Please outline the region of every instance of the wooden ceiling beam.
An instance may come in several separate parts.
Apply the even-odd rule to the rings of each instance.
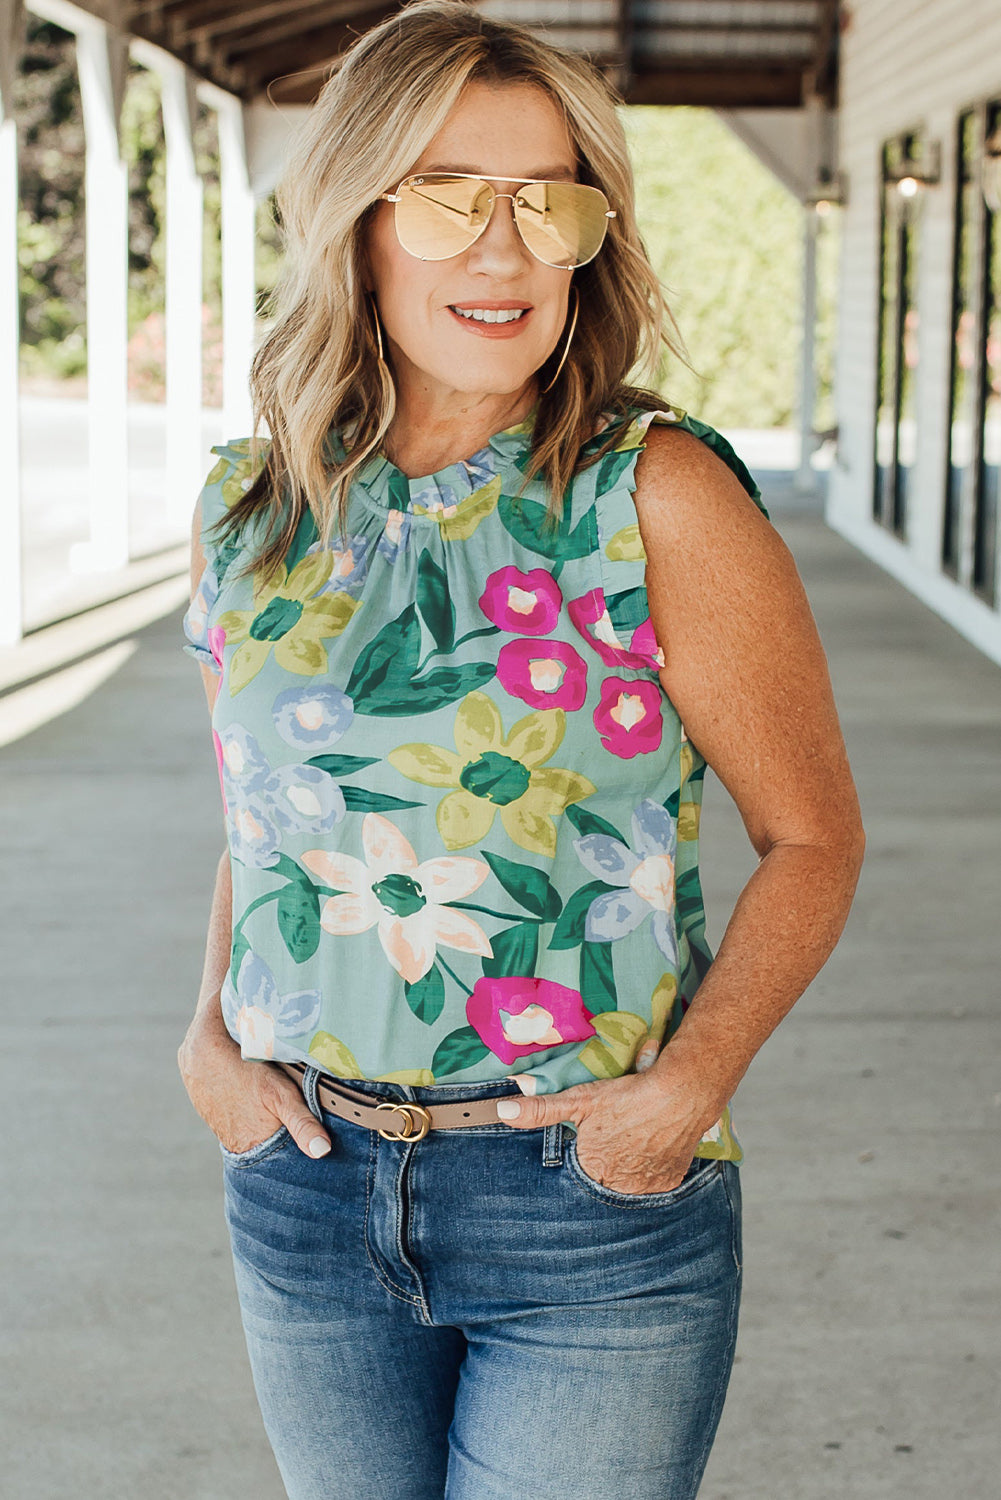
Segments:
[[[372,28],[385,18],[399,13],[399,4],[387,4],[382,0],[376,7],[365,6],[368,20],[364,28],[349,24],[311,29],[292,41],[276,46],[268,46],[244,53],[240,59],[240,68],[245,77],[245,98],[255,97],[266,91],[277,101],[279,97],[272,85],[299,74],[303,75],[305,88],[313,90],[308,99],[315,98],[332,67],[337,65],[340,55],[362,32]],[[285,91],[282,96],[288,102],[300,102],[298,97],[293,101]],[[312,81],[305,85],[306,77]]]
[[[802,102],[802,77],[800,69],[715,67],[700,67],[669,68],[637,72],[625,96],[626,104],[681,105],[732,109],[751,108],[797,108]]]

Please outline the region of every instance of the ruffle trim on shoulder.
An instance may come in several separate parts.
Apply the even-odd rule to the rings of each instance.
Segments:
[[[206,477],[200,493],[201,518],[200,537],[205,563],[201,578],[182,621],[182,627],[187,643],[180,649],[220,675],[222,670],[223,631],[211,627],[211,616],[226,570],[240,550],[239,544],[232,542],[221,543],[208,534],[211,527],[238,502],[250,487],[267,458],[269,440],[261,440],[258,446],[258,463],[254,463],[251,456],[251,438],[243,438],[212,446],[210,451],[217,456],[217,461]]]

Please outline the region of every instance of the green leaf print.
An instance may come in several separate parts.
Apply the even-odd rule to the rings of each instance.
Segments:
[[[380,757],[367,757],[348,755],[327,754],[310,758],[304,764],[315,766],[327,772],[336,778],[352,774],[369,766],[378,763]]]
[[[345,691],[352,700],[356,711],[367,712],[372,710],[365,705],[374,699],[380,701],[406,689],[415,673],[419,659],[420,631],[415,604],[408,604],[398,617],[386,624],[358,655]]]
[[[534,974],[538,952],[538,925],[526,922],[503,930],[491,936],[492,955],[481,960],[484,975],[490,977],[507,977]]]
[[[596,943],[585,941],[581,943],[579,974],[579,989],[586,1008],[593,1014],[616,1010],[618,1002],[613,973],[613,945],[609,943]]]
[[[277,910],[277,925],[288,952],[296,963],[301,963],[314,956],[319,943],[320,931],[318,895],[314,887],[290,881],[279,894]]]
[[[480,662],[441,668],[408,682],[404,685],[388,684],[361,703],[355,700],[355,709],[372,716],[393,717],[410,717],[416,714],[428,713],[459,700],[496,675],[496,663]]]
[[[438,1019],[444,1006],[445,992],[443,976],[437,966],[433,967],[415,983],[404,983],[404,990],[408,1005],[416,1018],[428,1025],[432,1025]]]
[[[380,812],[410,808],[427,805],[419,801],[408,800],[354,786],[346,785],[341,788],[347,811]]]
[[[529,912],[547,922],[555,922],[562,911],[562,899],[544,872],[535,867],[515,862],[482,849],[483,857],[489,865],[498,881],[509,894]]]
[[[675,890],[675,903],[677,915],[686,929],[690,925],[693,916],[704,916],[704,909],[700,878],[698,868],[695,867],[676,877]]]
[[[594,493],[600,495],[614,488],[619,478],[636,456],[636,449],[628,449],[624,451],[611,451],[599,463]],[[608,437],[606,432],[603,436]]]
[[[472,1026],[467,1025],[448,1034],[439,1044],[432,1059],[431,1070],[436,1078],[471,1067],[483,1059],[488,1054],[489,1049]]]
[[[649,617],[648,593],[645,586],[639,586],[611,595],[605,595],[605,601],[611,622],[617,633],[625,633],[633,631]]]
[[[551,950],[569,949],[580,945],[584,940],[584,929],[587,912],[594,899],[598,896],[619,889],[599,880],[595,880],[578,889],[567,901],[548,945]]]
[[[565,815],[582,836],[599,834],[611,837],[628,846],[628,842],[611,823],[578,804],[569,804],[565,810]]]
[[[421,677],[416,676],[419,661],[420,629],[415,604],[410,604],[381,630],[361,652],[352,671],[346,690],[358,713],[386,717],[409,717],[415,714],[428,713],[458,700],[496,674],[496,664],[483,662],[438,668]]]
[[[594,543],[591,512],[587,511],[573,531],[569,529],[570,513],[569,500],[565,501],[564,516],[556,529],[543,526],[548,512],[539,502],[501,495],[498,505],[498,512],[505,528],[513,538],[526,548],[553,560],[566,560],[584,557],[593,549]]]
[[[439,650],[443,652],[452,652],[455,636],[455,609],[451,599],[445,572],[433,559],[426,548],[421,554],[418,563],[417,594],[417,607]]]
[[[241,964],[245,954],[249,951],[250,945],[249,941],[240,930],[234,938],[231,949],[230,968],[230,974],[231,980],[235,987]]]

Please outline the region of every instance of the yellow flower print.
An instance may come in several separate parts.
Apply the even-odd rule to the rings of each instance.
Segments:
[[[505,738],[499,709],[484,692],[469,692],[458,707],[454,728],[456,751],[421,743],[408,743],[389,752],[388,761],[406,777],[423,785],[453,789],[437,806],[437,827],[447,849],[465,848],[482,840],[490,830],[497,812],[508,836],[522,849],[554,857],[557,837],[554,816],[596,791],[594,784],[578,772],[545,765],[563,740],[567,720],[562,709],[536,711],[518,720]]]
[[[279,584],[268,584],[255,574],[254,610],[226,610],[215,623],[225,632],[226,644],[240,643],[229,664],[229,690],[233,696],[255,678],[273,647],[275,662],[284,670],[302,675],[317,675],[327,670],[327,654],[320,639],[340,635],[361,603],[344,592],[317,594],[331,575],[334,558],[331,550],[307,554]]]
[[[441,536],[445,540],[466,540],[473,534],[482,521],[496,509],[502,486],[502,479],[499,475],[454,505],[430,507],[415,503],[412,508],[414,514],[429,517],[438,523]]]
[[[221,496],[228,510],[232,508],[250,488],[267,459],[270,449],[270,440],[259,440],[257,462],[253,463],[250,452],[250,439],[241,439],[211,450],[222,455],[207,477],[206,484],[221,483]],[[236,461],[226,455],[235,453],[241,455]]]

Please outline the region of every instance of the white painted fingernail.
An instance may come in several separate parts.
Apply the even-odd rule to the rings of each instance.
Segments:
[[[497,1104],[497,1113],[499,1118],[506,1120],[511,1120],[515,1119],[519,1116],[521,1107],[518,1101],[511,1099],[501,1099]]]
[[[317,1158],[326,1154],[330,1149],[330,1142],[325,1136],[316,1136],[309,1142],[309,1151],[312,1156]]]

